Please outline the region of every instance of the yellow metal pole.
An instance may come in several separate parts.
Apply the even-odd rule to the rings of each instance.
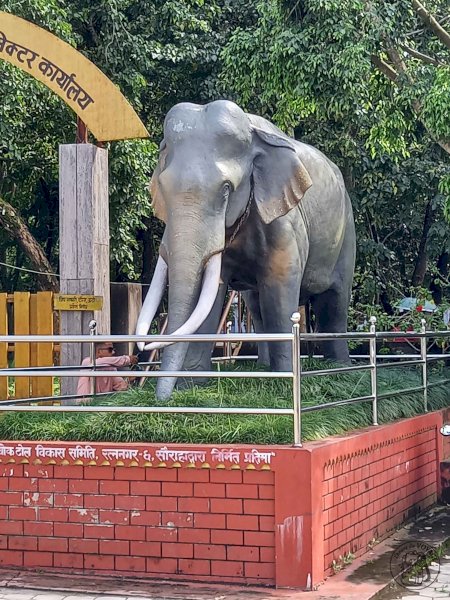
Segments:
[[[7,301],[7,293],[0,293],[0,335],[7,335],[8,333]],[[6,341],[5,343],[0,343],[0,368],[8,368],[8,345]],[[4,400],[8,399],[8,377],[0,377],[0,400]]]

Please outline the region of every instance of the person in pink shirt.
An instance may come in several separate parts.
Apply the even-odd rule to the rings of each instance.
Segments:
[[[103,371],[110,371],[114,372],[123,367],[134,365],[138,363],[138,357],[133,355],[113,356],[115,351],[113,345],[108,342],[103,343],[99,343],[96,348],[96,368]],[[128,389],[128,381],[121,377],[112,375],[104,377],[96,377],[96,393],[101,393],[117,391],[123,391]],[[91,381],[91,377],[79,377],[77,389],[77,395],[82,396],[90,395],[92,392]],[[92,366],[90,356],[82,360],[82,366]]]

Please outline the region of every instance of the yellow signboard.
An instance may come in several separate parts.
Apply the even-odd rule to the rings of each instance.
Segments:
[[[107,141],[149,137],[147,130],[129,103],[119,90],[97,67],[74,48],[47,31],[23,19],[8,13],[0,11],[0,57],[31,75],[43,83],[64,100],[88,127],[98,141]]]
[[[83,295],[54,294],[54,309],[66,311],[94,311],[101,310],[103,306],[103,296]]]

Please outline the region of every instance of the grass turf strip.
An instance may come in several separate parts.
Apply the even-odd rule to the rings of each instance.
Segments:
[[[67,413],[4,413],[0,418],[0,438],[4,440],[55,440],[101,442],[209,443],[218,444],[244,443],[251,444],[293,444],[293,418],[289,416],[257,415],[208,415],[91,413],[87,414]],[[210,385],[175,392],[166,405],[173,406],[244,407],[268,407],[283,408],[292,406],[292,380],[258,379],[214,379]],[[378,394],[397,391],[398,395],[385,399],[380,399],[378,405],[378,420],[380,424],[423,413],[423,396],[422,392],[406,393],[400,390],[421,386],[420,369],[403,367],[378,371]],[[366,402],[305,413],[302,418],[302,437],[303,441],[323,438],[370,425],[372,420],[372,403]],[[302,379],[302,406],[306,407],[370,394],[370,372],[358,372]],[[152,380],[142,389],[137,388],[97,400],[95,404],[122,406],[158,406],[154,391],[155,387]],[[428,410],[436,410],[450,405],[449,384],[432,387],[428,392]],[[450,370],[438,367],[429,370],[429,382],[450,378]],[[308,361],[301,366],[305,370],[324,368],[324,362]],[[251,365],[240,365],[240,369],[248,370],[256,368]]]

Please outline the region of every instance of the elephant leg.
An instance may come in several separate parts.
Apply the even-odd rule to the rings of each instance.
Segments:
[[[347,331],[348,311],[350,302],[355,256],[354,231],[354,223],[348,223],[345,239],[333,274],[333,285],[325,292],[310,300],[316,317],[317,331],[325,333],[341,333]],[[341,339],[323,341],[321,345],[325,358],[346,364],[350,363],[348,347],[348,341]]]
[[[292,331],[292,326],[291,317],[293,313],[298,311],[300,287],[302,272],[304,270],[297,269],[287,278],[280,283],[266,282],[259,288],[259,293],[261,312],[265,333],[288,333]],[[289,340],[288,342],[268,342],[269,348],[270,366],[273,371],[292,371],[292,345]]]
[[[312,305],[316,318],[317,327],[316,329],[318,333],[339,333],[347,331],[348,300],[347,295],[334,289],[331,289],[312,299]],[[322,351],[326,359],[339,362],[346,364],[350,362],[348,350],[348,344],[347,340],[339,339],[334,340],[324,340],[321,344]]]
[[[183,370],[196,371],[207,371],[211,369],[211,359],[214,343],[210,342],[191,342],[189,346],[183,366]],[[221,284],[214,304],[209,315],[197,331],[198,334],[216,334],[223,307],[224,300],[227,288],[227,284]],[[182,378],[178,383],[178,387],[184,388],[197,384],[203,384],[209,381],[205,378]]]
[[[250,311],[255,332],[258,333],[264,333],[264,329],[259,300],[259,295],[257,291],[248,291],[242,293],[245,303]],[[257,342],[258,356],[257,364],[263,366],[270,366],[269,347],[267,342]]]

